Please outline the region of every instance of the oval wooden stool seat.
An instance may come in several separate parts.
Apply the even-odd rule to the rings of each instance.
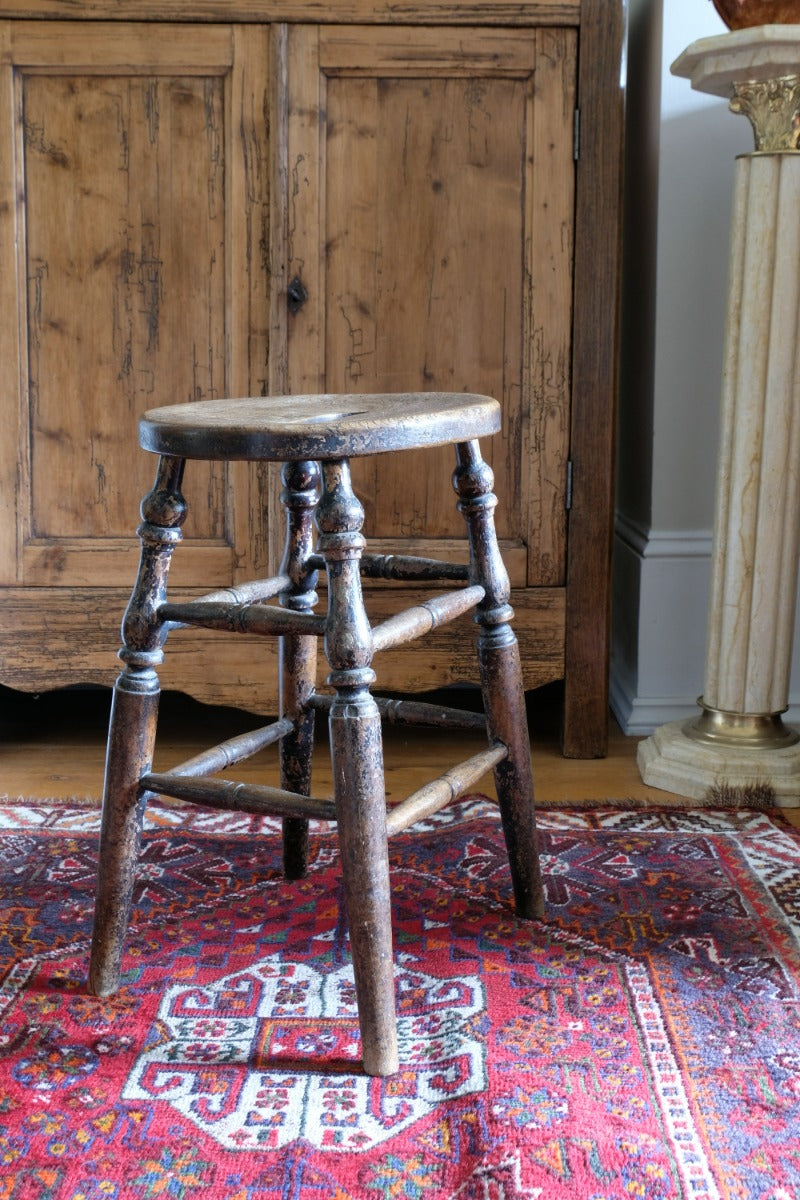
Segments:
[[[283,461],[351,457],[465,441],[497,433],[500,428],[501,409],[496,399],[472,394],[431,392],[394,394],[281,396],[202,401],[147,411],[140,422],[140,444],[147,450],[186,458]]]
[[[89,988],[106,996],[118,988],[146,803],[154,793],[221,809],[281,817],[285,876],[295,880],[307,872],[310,819],[336,822],[365,1072],[384,1076],[398,1070],[398,1033],[395,1013],[388,838],[470,790],[486,773],[494,772],[517,914],[526,920],[543,916],[530,754],[518,644],[511,625],[510,586],[495,534],[492,468],[482,459],[478,440],[500,427],[500,407],[491,397],[445,393],[408,393],[387,395],[327,395],[203,401],[151,410],[140,421],[141,446],[159,455],[155,484],[142,501],[140,568],[123,621],[122,671],[115,684],[109,730]],[[152,771],[160,687],[157,673],[168,637],[193,626],[279,638],[278,718],[157,774]],[[189,459],[281,460],[286,531],[284,556],[277,574],[174,603],[167,596],[168,570],[187,513],[181,482]],[[469,547],[469,565],[399,554],[369,553],[362,532],[364,510],[352,487],[349,460],[353,457],[447,444],[454,445],[453,484]],[[372,696],[383,651],[412,641],[472,610],[476,627],[476,671],[485,704],[483,716],[408,700]],[[386,810],[381,721],[485,729],[487,747]],[[365,577],[424,584],[413,606],[373,624],[366,610],[360,581]],[[279,748],[280,788],[241,782],[219,775],[273,743]],[[315,715],[327,714],[335,795],[314,796],[311,786]],[[317,688],[317,645],[327,658],[326,690]],[[317,612],[319,573],[326,575],[327,612]],[[433,580],[446,585],[445,592],[427,590]]]

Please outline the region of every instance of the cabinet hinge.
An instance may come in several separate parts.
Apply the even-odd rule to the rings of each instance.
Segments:
[[[565,510],[570,511],[572,506],[573,488],[573,464],[571,459],[568,459],[566,465]]]
[[[580,153],[580,109],[575,107],[573,115],[573,159],[577,163]]]

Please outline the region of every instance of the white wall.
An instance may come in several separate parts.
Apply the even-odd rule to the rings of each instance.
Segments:
[[[725,33],[724,25],[709,0],[664,0],[661,90],[657,252],[652,527],[659,530],[709,530],[712,520],[731,204],[735,155],[753,150],[753,135],[748,120],[730,113],[726,101],[693,90],[688,80],[671,75],[669,66],[688,45],[700,38]]]
[[[726,31],[710,0],[662,0],[630,0],[625,231],[617,523],[615,544],[611,692],[613,709],[626,733],[649,733],[656,725],[697,714],[696,698],[702,691],[706,630],[731,201],[735,157],[754,148],[749,121],[729,112],[726,101],[693,91],[688,80],[672,76],[668,67],[691,42]],[[790,719],[800,720],[800,660],[793,669]]]

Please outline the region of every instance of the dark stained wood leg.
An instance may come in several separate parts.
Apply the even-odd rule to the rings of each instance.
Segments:
[[[184,460],[164,457],[159,462],[155,486],[142,502],[141,555],[138,577],[122,623],[123,647],[118,655],[126,665],[115,685],[108,741],[99,854],[98,880],[88,986],[98,996],[113,993],[119,984],[123,944],[128,922],[146,800],[138,781],[151,767],[160,689],[155,667],[161,662],[166,631],[156,612],[165,599],[167,577],[172,551],[179,540],[186,507],[180,492]]]
[[[119,985],[124,938],[127,930],[147,797],[140,792],[139,779],[151,766],[160,689],[155,671],[141,671],[127,667],[117,680],[113,695],[104,786],[98,876],[88,984],[90,992],[102,996],[115,992]]]
[[[362,1043],[362,1061],[366,1074],[384,1076],[397,1072],[399,1065],[395,1011],[390,882],[386,833],[383,765],[380,718],[367,690],[342,690],[329,718],[338,830],[346,908],[351,945]]]
[[[363,509],[353,493],[347,460],[323,463],[323,494],[315,516],[320,533],[319,549],[325,559],[328,577],[328,629],[324,645],[331,670],[327,681],[337,690],[329,717],[334,786],[345,898],[353,960],[364,1069],[370,1075],[387,1076],[399,1070],[395,1011],[390,888],[380,714],[368,687],[376,679],[370,665],[372,654],[370,627],[364,610],[358,563],[365,543],[361,533]]]
[[[452,480],[459,499],[458,506],[466,520],[470,546],[470,582],[483,585],[486,595],[476,611],[478,627],[478,658],[490,740],[500,740],[508,749],[508,756],[494,771],[518,916],[528,919],[542,918],[544,909],[535,818],[533,781],[518,642],[510,623],[514,613],[509,604],[510,588],[507,573],[498,547],[493,518],[497,500],[492,491],[494,480],[490,466],[482,460],[477,441],[457,444],[457,466]]]
[[[307,704],[315,689],[317,656],[317,637],[285,634],[279,641],[280,673],[280,713],[296,722],[294,731],[281,739],[280,750],[281,787],[306,796],[310,796],[315,713]],[[281,497],[287,516],[286,544],[281,571],[291,579],[291,590],[280,595],[280,605],[295,611],[311,612],[317,603],[317,571],[308,569],[307,562],[313,549],[312,538],[313,513],[318,497],[319,468],[315,462],[291,462],[284,465],[282,473],[284,488]],[[309,820],[301,818],[286,818],[283,822],[283,864],[286,878],[299,879],[307,872]]]

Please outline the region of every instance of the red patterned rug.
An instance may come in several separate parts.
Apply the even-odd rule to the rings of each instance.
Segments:
[[[313,872],[303,882],[284,884],[273,821],[158,807],[149,814],[122,991],[111,1001],[88,997],[84,983],[92,912],[98,815],[87,807],[19,802],[0,807],[0,1200],[114,1200],[118,1197],[233,1200],[422,1200],[605,1200],[676,1197],[793,1200],[800,1196],[800,836],[778,818],[752,812],[658,811],[551,812],[540,815],[549,922],[526,924],[514,918],[497,811],[489,802],[472,798],[392,841],[401,1073],[387,1080],[368,1079],[357,1070],[357,1029],[333,838],[319,834]]]

